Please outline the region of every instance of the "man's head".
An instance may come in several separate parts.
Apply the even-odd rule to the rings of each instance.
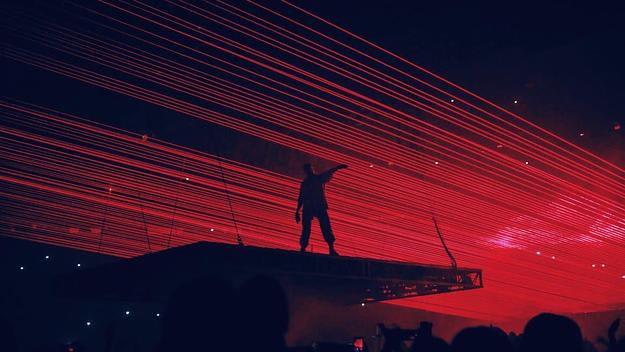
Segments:
[[[313,166],[309,163],[307,163],[303,165],[303,167],[304,171],[307,176],[312,175],[314,175],[314,171]]]

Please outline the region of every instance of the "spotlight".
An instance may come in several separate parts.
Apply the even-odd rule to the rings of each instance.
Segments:
[[[601,267],[604,268],[607,266],[605,264],[601,264]]]
[[[622,279],[625,279],[625,275],[622,275]]]
[[[450,102],[453,103],[456,101],[453,99],[451,99]]]
[[[130,311],[128,310],[126,310],[125,313],[126,316],[130,315]]]
[[[555,260],[555,256],[552,256],[551,259]]]
[[[435,165],[438,165],[440,163],[437,161],[435,161]]]
[[[518,104],[518,100],[514,100],[514,104]]]
[[[361,306],[364,307],[365,305],[364,301],[363,303],[362,301]]]
[[[583,132],[578,134],[580,135],[578,136],[583,137],[585,134]]]
[[[77,263],[76,265],[77,267],[81,267],[81,263]]]
[[[542,253],[539,251],[537,251],[536,254],[539,255]]]
[[[189,177],[186,177],[185,180],[188,181],[189,181]]]
[[[214,232],[214,228],[212,228],[211,227],[210,232]]]
[[[503,145],[501,144],[499,144],[495,147],[499,149],[503,148]]]
[[[44,258],[47,260],[50,258],[49,255],[46,255]]]
[[[86,324],[87,326],[91,326],[91,322],[89,321],[87,321]]]
[[[529,162],[527,161],[525,161],[525,165],[529,165]]]
[[[613,129],[615,131],[617,131],[621,129],[621,127],[620,123],[616,122],[615,124],[614,122]]]
[[[19,267],[20,270],[24,270],[24,267],[22,266]]]
[[[596,266],[596,264],[592,264],[592,267],[595,268]]]
[[[156,317],[160,317],[160,313],[156,313]]]

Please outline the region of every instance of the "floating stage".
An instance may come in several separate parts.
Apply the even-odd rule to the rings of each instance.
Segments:
[[[60,279],[58,287],[62,294],[73,297],[134,301],[162,301],[181,283],[197,278],[215,275],[231,279],[237,284],[254,275],[266,275],[274,277],[282,283],[289,296],[313,295],[342,304],[357,304],[366,302],[383,301],[475,289],[483,287],[481,269],[459,268],[342,256],[335,256],[286,250],[205,242],[191,244],[78,271]]]

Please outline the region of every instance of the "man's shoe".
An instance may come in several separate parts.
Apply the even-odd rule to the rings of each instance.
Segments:
[[[339,256],[338,252],[333,248],[330,248],[329,253],[330,256]]]

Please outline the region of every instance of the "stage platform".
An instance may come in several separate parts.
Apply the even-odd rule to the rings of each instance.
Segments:
[[[287,291],[299,290],[316,291],[317,295],[328,297],[345,304],[353,304],[469,290],[483,287],[481,269],[459,268],[342,256],[334,256],[277,249],[206,242],[199,242],[96,267],[84,269],[60,279],[58,288],[65,296],[132,301],[161,300],[168,296],[180,283],[200,277],[214,275],[228,278],[238,283],[252,276],[261,274],[275,277],[281,281]]]

